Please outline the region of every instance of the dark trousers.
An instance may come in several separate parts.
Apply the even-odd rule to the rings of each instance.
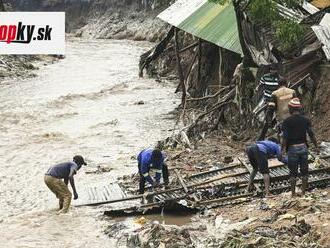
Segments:
[[[251,165],[252,165],[254,171],[258,171],[262,174],[269,174],[269,171],[267,154],[264,153],[260,151],[257,145],[252,145],[247,148],[246,152]]]
[[[308,176],[308,150],[306,145],[301,145],[303,146],[293,146],[289,147],[288,152],[288,165],[290,172],[290,176],[293,177],[298,177],[298,167],[300,170],[300,175],[303,177]]]
[[[144,194],[145,190],[145,185],[146,181],[145,177],[141,174],[141,165],[139,164],[138,166],[140,178],[139,185],[139,194]],[[169,175],[168,168],[166,164],[163,164],[162,169],[162,174],[163,180],[165,185],[169,183]]]
[[[258,138],[258,140],[264,140],[268,131],[268,129],[274,125],[275,125],[276,122],[275,119],[273,119],[274,112],[269,110],[266,110],[265,113],[265,119],[263,127],[261,132]]]

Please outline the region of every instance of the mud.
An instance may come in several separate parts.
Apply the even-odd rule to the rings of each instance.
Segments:
[[[20,56],[12,55],[0,55],[0,84],[4,84],[2,83],[9,78],[13,79],[18,78],[22,79],[25,78],[30,78],[35,77],[38,70],[40,66],[51,64],[58,60],[55,56],[33,55],[18,55]]]
[[[174,125],[174,120],[166,116],[177,104],[172,85],[165,82],[156,84],[155,80],[138,78],[138,56],[152,46],[148,42],[96,41],[73,39],[67,42],[67,54],[65,59],[38,70],[36,78],[21,80],[8,80],[2,83],[0,94],[1,121],[0,178],[0,244],[9,247],[111,247],[111,241],[102,233],[104,221],[97,221],[101,210],[90,208],[75,208],[66,215],[56,216],[57,200],[44,184],[43,176],[48,167],[59,162],[71,160],[73,155],[77,153],[84,155],[89,164],[86,172],[109,167],[111,172],[85,174],[85,167],[76,175],[76,184],[78,195],[83,186],[97,182],[109,182],[115,180],[118,176],[136,171],[135,159],[131,159],[140,149],[152,145],[158,140],[166,137],[171,132],[167,131]],[[134,104],[142,99],[145,104],[141,105]]]

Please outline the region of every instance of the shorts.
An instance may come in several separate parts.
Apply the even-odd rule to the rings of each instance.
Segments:
[[[258,171],[262,174],[269,174],[268,161],[267,154],[264,153],[260,151],[257,145],[248,146],[246,152],[250,162],[254,170]]]
[[[306,145],[302,145],[300,146],[290,146],[288,150],[288,165],[290,172],[290,176],[293,177],[297,177],[298,175],[298,168],[300,169],[300,173],[301,177],[308,176],[308,150]]]

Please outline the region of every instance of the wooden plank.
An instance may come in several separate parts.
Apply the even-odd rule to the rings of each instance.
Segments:
[[[224,197],[210,200],[200,201],[199,200],[198,205],[202,205],[214,203],[218,203],[230,200],[236,199],[243,198],[251,196],[253,196],[253,193],[249,193],[245,194],[239,195]]]
[[[179,181],[185,192],[186,193],[188,193],[188,189],[186,185],[183,180],[183,179],[180,174],[178,170],[176,168],[174,171],[179,180]]]
[[[237,164],[233,165],[217,169],[211,170],[212,171],[207,171],[191,175],[190,177],[189,175],[189,179],[191,179],[195,177],[201,176],[213,173],[221,171],[233,169],[237,167],[239,167],[242,165],[240,164]]]

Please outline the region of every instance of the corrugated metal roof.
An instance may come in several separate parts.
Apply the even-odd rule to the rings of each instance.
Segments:
[[[297,9],[291,9],[284,6],[280,4],[277,4],[277,7],[280,15],[285,18],[292,20],[298,23],[300,23],[304,18],[305,17],[302,12]]]
[[[158,15],[159,18],[166,22],[195,36],[203,39],[239,54],[243,54],[239,39],[235,12],[233,7],[231,4],[221,5],[209,2],[206,0],[179,0],[167,9]]]
[[[323,45],[322,48],[328,60],[330,61],[330,14],[326,13],[328,14],[325,14],[319,25],[312,26],[312,28],[318,38]]]

